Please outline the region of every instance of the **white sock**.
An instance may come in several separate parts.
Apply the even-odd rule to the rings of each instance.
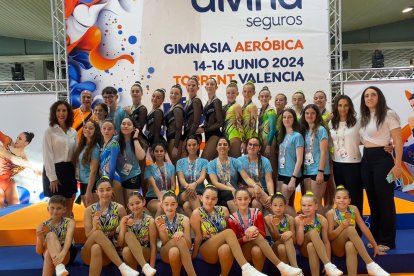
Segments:
[[[251,267],[250,263],[247,262],[247,263],[242,266],[241,269],[244,270],[245,270]]]
[[[372,262],[368,264],[367,263],[367,267],[370,267],[374,265],[375,263],[376,262]]]
[[[283,262],[281,261],[277,266],[278,269],[281,270],[285,268],[286,268],[287,265]]]
[[[328,266],[329,265],[333,265],[331,264],[333,263],[329,262],[325,264],[324,267]]]

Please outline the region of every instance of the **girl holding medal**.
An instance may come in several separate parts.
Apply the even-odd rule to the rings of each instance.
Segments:
[[[146,168],[145,173],[144,179],[148,182],[149,186],[146,196],[147,207],[150,213],[155,214],[155,218],[156,217],[162,214],[161,204],[163,195],[166,191],[171,190],[175,191],[176,186],[175,173],[175,168],[172,164],[165,162],[166,154],[167,150],[165,144],[161,142],[155,142],[152,147],[152,153],[155,163],[151,164]]]
[[[293,217],[285,213],[285,209],[287,202],[285,198],[281,192],[277,192],[272,198],[271,204],[272,214],[267,215],[264,219],[265,223],[274,243],[272,246],[272,248],[276,255],[279,256],[280,260],[294,267],[298,268],[297,262],[295,246],[296,241],[295,232],[295,222]]]
[[[191,226],[195,234],[194,245],[192,255],[193,260],[200,253],[202,259],[209,264],[215,264],[220,261],[221,271],[220,275],[227,276],[229,273],[235,258],[242,270],[242,275],[247,276],[251,275],[260,276],[266,275],[257,270],[246,261],[239,243],[235,234],[231,229],[227,229],[227,220],[229,216],[228,208],[221,206],[216,206],[218,198],[217,190],[214,185],[208,184],[205,188],[202,198],[202,206],[194,210],[191,217]]]
[[[120,223],[120,231],[118,237],[117,244],[124,247],[122,251],[122,257],[129,266],[133,267],[137,267],[138,263],[141,266],[143,273],[147,276],[156,274],[155,266],[157,250],[156,246],[157,236],[157,232],[154,220],[151,216],[144,213],[145,201],[144,197],[139,192],[135,191],[129,195],[128,202],[128,208],[131,212],[131,214],[123,217]]]
[[[218,140],[222,135],[221,129],[223,126],[224,120],[222,104],[221,100],[216,96],[216,92],[218,87],[217,82],[214,78],[209,78],[206,82],[205,88],[208,94],[208,100],[203,110],[204,119],[204,125],[198,129],[197,133],[200,134],[204,132],[205,136],[205,142],[206,144],[201,157],[206,159],[209,161],[217,157],[217,152],[214,150]]]
[[[123,195],[121,183],[121,179],[116,171],[117,160],[120,153],[120,147],[118,141],[114,138],[115,132],[115,126],[112,120],[105,120],[101,127],[101,131],[103,138],[103,144],[100,155],[99,166],[99,173],[101,177],[108,177],[112,185],[115,197],[115,202],[123,202]]]
[[[120,175],[122,188],[123,188],[123,202],[127,199],[129,194],[134,191],[141,189],[141,177],[140,179],[141,170],[138,162],[145,158],[145,152],[141,146],[139,139],[139,129],[135,127],[134,121],[129,117],[125,117],[121,122],[120,133],[118,136],[118,140],[120,147],[120,153],[118,157],[117,162],[116,168],[119,175]]]
[[[328,237],[328,223],[325,217],[316,213],[318,206],[318,201],[312,192],[308,191],[301,197],[301,214],[295,217],[296,239],[301,255],[309,258],[309,263],[311,271],[311,275],[314,276],[320,275],[320,261],[322,261],[324,265],[327,276],[338,276],[343,275],[343,272],[338,269],[335,265],[330,262],[330,252],[331,254],[330,243]]]
[[[258,111],[257,107],[255,103],[253,103],[252,99],[256,92],[254,83],[251,79],[243,86],[243,92],[244,104],[242,108],[242,125],[244,130],[241,148],[241,153],[246,153],[247,140],[252,137],[257,137],[257,133],[256,129],[257,123]]]
[[[184,132],[182,138],[185,145],[185,139],[191,135],[195,135],[199,127],[201,120],[203,109],[202,101],[197,97],[197,93],[199,89],[199,82],[196,76],[191,76],[187,82],[186,87],[187,92],[189,97],[184,107]],[[181,157],[186,157],[186,152],[184,148],[183,148]],[[200,141],[202,140],[202,135],[198,134]]]
[[[233,231],[237,237],[243,253],[247,261],[252,261],[255,268],[260,271],[262,270],[266,257],[278,268],[282,275],[301,275],[302,270],[298,268],[294,268],[280,261],[277,257],[265,238],[266,232],[263,218],[263,214],[258,208],[249,208],[249,206],[251,199],[250,193],[245,189],[240,189],[236,191],[235,200],[238,210],[230,216],[228,220],[229,226]]]
[[[271,93],[266,85],[259,93],[258,97],[261,104],[261,106],[258,118],[258,137],[262,140],[261,147],[261,155],[265,156],[271,163],[273,170],[272,174],[273,178],[273,182],[276,183],[277,179],[277,169],[276,141],[275,137],[276,131],[276,113],[274,108],[270,107],[269,103],[271,99]]]
[[[193,210],[200,207],[200,203],[199,196],[201,196],[204,190],[204,181],[206,177],[208,163],[207,159],[199,158],[198,155],[200,143],[197,136],[194,135],[187,138],[186,142],[187,156],[177,161],[176,169],[178,180],[180,184],[180,199],[184,212],[187,216],[191,216]]]
[[[357,275],[358,260],[357,255],[359,254],[366,264],[367,270],[369,275],[382,276],[386,276],[390,275],[385,271],[376,263],[372,259],[369,255],[363,243],[354,226],[358,225],[373,247],[374,252],[374,256],[386,254],[379,248],[369,229],[365,224],[357,207],[350,204],[349,192],[342,186],[338,186],[335,196],[335,203],[336,207],[327,212],[328,228],[328,237],[331,241],[332,253],[340,258],[346,255],[347,275]]]
[[[191,232],[189,218],[176,212],[178,205],[177,199],[173,191],[168,191],[163,195],[162,202],[162,207],[165,214],[160,216],[155,219],[159,236],[162,242],[162,246],[160,251],[161,259],[164,262],[170,264],[173,276],[179,276],[181,271],[181,265],[185,268],[187,275],[192,276],[196,275],[192,262],[190,251],[189,251],[192,245],[191,238]]]
[[[81,257],[85,264],[89,265],[89,275],[100,275],[103,266],[113,263],[117,266],[123,276],[137,276],[138,272],[134,270],[123,262],[119,256],[116,247],[117,235],[116,231],[122,217],[126,216],[126,211],[122,205],[112,201],[113,190],[110,181],[107,177],[103,177],[97,182],[96,186],[97,190],[98,202],[86,207],[84,217],[84,227],[87,240],[81,250]]]
[[[182,97],[182,89],[180,85],[176,84],[171,87],[170,94],[170,101],[171,105],[170,109],[166,113],[164,117],[166,128],[166,135],[168,146],[168,154],[171,160],[173,165],[176,165],[177,160],[181,157],[182,147],[182,135],[184,115],[184,111],[180,101]]]
[[[357,120],[356,115],[352,101],[347,95],[338,95],[335,99],[333,110],[333,116],[329,125],[330,127],[330,132],[333,143],[333,149],[332,160],[335,183],[338,185],[343,185],[348,191],[353,204],[362,212],[363,208],[363,185],[361,174],[361,154],[358,146],[361,144],[359,132],[360,126],[359,120]]]
[[[330,176],[328,144],[328,133],[323,124],[322,118],[320,114],[317,106],[313,104],[308,104],[304,110],[304,114],[301,118],[301,130],[305,142],[304,169],[305,189],[313,191],[315,198],[317,199],[318,213],[323,214],[322,198],[324,195],[326,188],[327,182]]]
[[[221,205],[226,203],[231,212],[235,212],[237,209],[233,201],[235,192],[238,187],[238,173],[239,173],[247,185],[259,193],[263,193],[267,196],[263,191],[256,183],[253,179],[249,177],[245,170],[243,169],[239,160],[228,156],[230,142],[226,138],[220,137],[217,143],[216,149],[218,153],[218,157],[215,159],[209,162],[207,170],[209,176],[212,183],[218,190],[218,199]]]
[[[270,199],[274,192],[274,183],[272,177],[272,167],[270,161],[265,157],[261,156],[260,151],[261,142],[257,137],[253,137],[247,140],[247,154],[244,155],[238,158],[242,168],[246,173],[249,178],[249,182],[254,181],[255,185],[253,186],[249,186],[248,182],[243,183],[244,186],[248,186],[247,188],[254,196],[252,203],[253,207],[262,209],[265,208],[270,209]]]
[[[230,145],[229,156],[236,158],[241,155],[241,146],[244,129],[242,123],[242,109],[239,103],[236,102],[236,99],[239,94],[236,80],[231,80],[229,84],[226,89],[227,105],[223,106],[223,110],[225,113],[225,117],[223,131],[224,136],[230,141]]]
[[[102,138],[98,123],[92,120],[88,120],[85,124],[82,130],[83,134],[75,151],[73,158],[73,163],[79,165],[79,178],[82,201],[85,207],[89,206],[92,202],[96,202],[96,195],[95,193],[96,189],[95,185],[98,172],[99,164],[100,148],[99,144]]]
[[[302,174],[302,169],[304,146],[304,141],[303,137],[299,132],[299,124],[296,118],[296,112],[292,109],[285,109],[281,115],[282,119],[280,123],[278,135],[279,152],[278,187],[280,187],[283,195],[285,199],[289,200],[294,193],[297,186],[300,183]],[[296,216],[296,212],[294,209],[293,205],[286,205],[286,212],[293,216]]]

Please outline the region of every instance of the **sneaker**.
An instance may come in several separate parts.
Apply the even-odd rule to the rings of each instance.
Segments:
[[[282,276],[297,276],[301,275],[302,271],[300,268],[296,268],[282,262],[280,262],[280,263],[277,267],[279,270]]]
[[[248,265],[250,266],[243,270],[242,271],[242,276],[266,276],[266,274],[264,274],[259,271],[253,267],[254,266]]]
[[[152,276],[156,273],[156,269],[152,268],[148,263],[146,264],[142,267],[142,272],[147,276]]]
[[[65,267],[65,265],[61,264],[57,265],[55,268],[56,276],[65,276],[69,274]]]
[[[337,268],[334,264],[330,263],[329,263],[325,265],[326,274],[329,276],[338,276],[343,275],[343,272]]]
[[[389,276],[390,274],[388,273],[380,267],[377,263],[373,262],[366,266],[369,275],[378,276]]]
[[[123,263],[118,267],[120,271],[122,276],[138,276],[139,274],[138,272],[130,267],[124,263]]]

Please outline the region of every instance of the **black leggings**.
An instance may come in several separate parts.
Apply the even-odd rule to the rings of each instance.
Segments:
[[[385,245],[391,248],[395,248],[396,228],[396,210],[394,200],[394,192],[393,183],[388,183],[386,179],[387,175],[394,165],[393,157],[381,147],[377,147],[373,148],[364,148],[361,169],[361,174],[365,187],[371,211],[371,222],[370,229],[375,239],[378,244]]]

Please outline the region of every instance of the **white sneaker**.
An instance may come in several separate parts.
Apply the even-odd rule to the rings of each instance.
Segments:
[[[325,265],[326,274],[329,276],[338,276],[343,275],[343,272],[337,268],[334,264],[330,263],[329,263]]]
[[[266,274],[264,274],[259,271],[253,267],[254,266],[248,265],[250,266],[243,270],[242,271],[242,276],[266,276]]]
[[[152,268],[148,263],[146,264],[142,267],[142,272],[147,276],[152,276],[156,273],[156,269]]]
[[[279,270],[282,276],[297,276],[301,275],[302,271],[300,268],[296,268],[282,262],[281,261],[277,267]]]
[[[389,276],[390,274],[388,273],[380,267],[377,263],[373,262],[366,266],[369,275],[378,276]]]
[[[123,263],[118,267],[120,271],[122,276],[138,276],[139,274],[140,273],[130,267],[124,263]]]
[[[57,265],[55,268],[56,276],[65,276],[69,274],[65,267],[65,265],[61,264]]]

